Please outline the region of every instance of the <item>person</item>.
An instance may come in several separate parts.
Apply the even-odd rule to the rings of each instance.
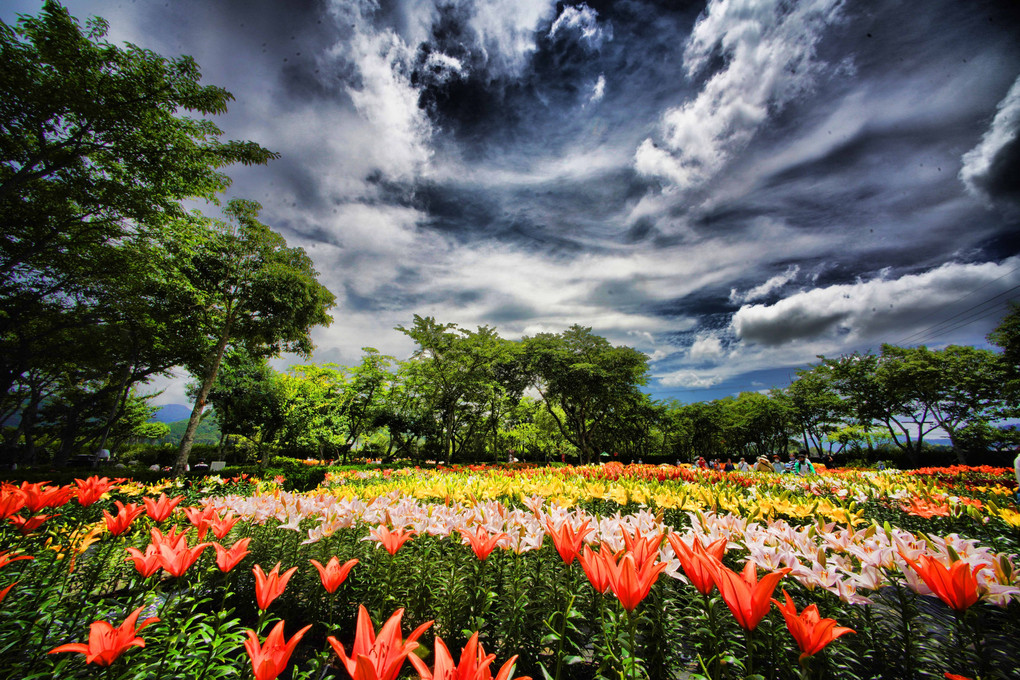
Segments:
[[[797,462],[795,466],[795,473],[800,475],[817,474],[811,461],[807,457],[805,452],[801,451],[798,456]]]
[[[827,453],[823,458],[822,461],[827,469],[835,469],[835,460],[831,453]]]
[[[735,471],[735,467],[733,463],[731,458],[728,458],[726,462],[723,466],[723,471],[730,472]]]
[[[772,464],[774,472],[779,473],[785,473],[786,469],[778,454],[773,455],[773,464]]]
[[[199,472],[204,472],[208,471],[209,467],[207,463],[202,458],[194,465],[194,471]]]
[[[763,455],[758,457],[756,463],[754,467],[754,472],[773,472],[775,471],[772,465],[766,456]]]
[[[708,468],[708,465],[704,457],[699,457],[696,462],[696,467],[701,468]]]
[[[792,473],[796,471],[797,457],[795,453],[791,451],[788,455],[788,459],[785,464],[785,468],[786,472]]]
[[[741,457],[737,465],[738,471],[745,472],[749,471],[749,465],[745,458]]]

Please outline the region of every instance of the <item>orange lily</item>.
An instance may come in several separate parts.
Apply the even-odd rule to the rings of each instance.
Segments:
[[[915,570],[925,583],[943,602],[956,611],[962,612],[978,601],[979,597],[976,576],[987,565],[978,565],[972,569],[963,561],[957,560],[948,568],[939,561],[928,555],[920,555],[918,564],[901,553],[901,557]]]
[[[153,544],[149,544],[146,548],[144,553],[133,547],[128,547],[127,552],[131,556],[125,559],[133,561],[135,568],[143,578],[147,578],[153,575],[160,567],[160,557],[158,547]]]
[[[1,604],[10,591],[17,583],[16,581],[0,591],[0,602]]]
[[[17,514],[8,518],[8,522],[15,526],[23,536],[27,535],[37,529],[47,520],[58,515],[37,515],[26,518]]]
[[[216,563],[221,572],[227,573],[237,566],[244,557],[249,554],[247,548],[252,538],[244,538],[239,540],[229,549],[226,548],[218,543],[213,544],[217,554],[216,559]]]
[[[737,574],[712,557],[697,556],[699,560],[706,562],[708,567],[715,569],[714,580],[724,600],[740,626],[746,630],[754,630],[771,607],[771,596],[779,582],[791,569],[785,568],[769,573],[760,582],[757,577],[756,565],[748,559],[742,572]]]
[[[470,546],[478,559],[482,561],[485,561],[497,545],[500,540],[509,536],[505,533],[491,534],[482,527],[478,526],[473,534],[462,527],[459,531]]]
[[[264,573],[260,565],[256,565],[253,570],[256,580],[256,598],[259,610],[266,610],[271,603],[283,593],[290,578],[297,569],[297,567],[290,568],[281,575],[279,571],[282,565],[278,562],[268,574]]]
[[[219,518],[215,508],[208,506],[204,508],[190,507],[184,509],[187,520],[197,528],[198,540],[202,540],[209,529],[213,521]]]
[[[25,506],[26,496],[19,488],[9,484],[5,483],[0,486],[0,519],[7,519],[20,511]]]
[[[405,532],[402,528],[391,531],[384,525],[380,525],[370,531],[370,539],[378,542],[390,555],[394,555],[400,548],[403,544],[415,535],[415,531],[409,531]]]
[[[395,680],[407,656],[418,647],[417,639],[431,626],[432,621],[427,622],[416,628],[406,640],[401,640],[401,620],[404,609],[397,609],[384,624],[376,636],[370,616],[363,605],[359,605],[359,611],[352,654],[348,657],[342,644],[333,636],[328,636],[327,641],[337,654],[353,680]]]
[[[156,617],[147,618],[136,628],[137,619],[144,607],[140,607],[129,615],[125,621],[117,628],[105,621],[96,621],[91,624],[88,644],[74,643],[58,646],[48,653],[79,652],[85,654],[87,664],[95,663],[102,666],[109,666],[129,648],[133,646],[144,647],[145,643],[136,633],[146,626],[159,621]]]
[[[158,546],[158,559],[161,567],[173,576],[180,577],[195,563],[203,551],[212,544],[207,542],[197,544],[194,548],[189,548],[186,542],[180,542],[173,546],[164,543]]]
[[[235,525],[240,521],[241,517],[234,517],[234,513],[231,509],[223,518],[216,517],[212,520],[210,525],[214,535],[217,539],[221,540],[227,536]]]
[[[26,555],[20,555],[12,557],[9,557],[9,551],[0,552],[0,569],[15,561],[24,560],[31,560],[35,557]]]
[[[635,534],[632,538],[626,531],[623,531],[623,537],[626,551],[632,555],[639,569],[644,567],[647,562],[654,562],[659,556],[659,548],[662,543],[663,535],[660,533],[650,537],[644,537],[639,530],[635,530]]]
[[[25,497],[25,505],[33,514],[47,507],[60,507],[68,502],[73,492],[71,486],[46,486],[45,482],[30,484],[24,481],[20,487]]]
[[[79,504],[85,507],[89,506],[100,500],[103,495],[110,490],[113,484],[107,477],[100,478],[94,475],[85,479],[75,479],[77,488],[75,490]]]
[[[184,497],[179,495],[172,498],[168,498],[165,493],[161,493],[159,499],[154,499],[147,497],[143,498],[143,502],[145,507],[146,512],[151,519],[156,522],[161,522],[168,518]]]
[[[552,539],[555,547],[564,563],[569,566],[579,554],[585,537],[595,530],[589,526],[590,520],[586,520],[575,532],[573,525],[569,520],[563,521],[558,529],[554,527],[551,521],[547,520],[546,525],[547,533]]]
[[[346,579],[351,569],[360,562],[357,558],[346,561],[341,567],[338,557],[334,556],[324,566],[314,558],[309,561],[315,566],[319,573],[322,584],[328,593],[334,593],[337,589]]]
[[[275,680],[285,668],[296,646],[306,632],[311,628],[311,623],[302,628],[287,641],[284,636],[284,621],[280,620],[274,627],[267,636],[264,644],[260,643],[257,634],[251,630],[246,631],[248,639],[244,641],[244,645],[251,661],[255,680]]]
[[[490,665],[496,656],[492,654],[486,654],[482,645],[478,641],[478,633],[475,632],[462,650],[459,664],[455,665],[452,656],[444,642],[437,636],[435,643],[435,663],[432,672],[414,653],[408,656],[422,680],[492,680]],[[502,666],[498,672],[495,680],[510,680],[517,658],[516,654]],[[523,677],[516,680],[531,680],[530,677]]]
[[[144,508],[139,507],[136,503],[130,503],[126,505],[120,501],[116,501],[115,504],[118,508],[118,512],[116,516],[112,515],[108,510],[102,510],[104,515],[107,528],[112,535],[118,536],[127,531],[133,521],[144,512]]]
[[[167,534],[163,534],[158,528],[154,527],[150,529],[151,542],[156,545],[166,545],[175,550],[181,543],[186,541],[186,532],[178,532],[178,528],[175,524]]]
[[[602,595],[609,591],[610,583],[609,569],[606,564],[606,559],[613,559],[613,555],[604,544],[598,553],[593,551],[586,544],[577,558],[580,563],[593,588]]]
[[[834,619],[820,617],[817,605],[811,604],[798,614],[795,605],[784,588],[785,605],[773,600],[784,617],[788,629],[801,651],[800,659],[804,659],[818,653],[834,640],[847,633],[855,633],[853,629],[837,626]]]
[[[610,588],[628,612],[632,612],[648,594],[652,586],[667,565],[661,562],[646,562],[640,568],[630,552],[623,554],[618,563],[610,554],[602,553],[608,571]]]
[[[715,586],[713,562],[700,559],[696,556],[710,557],[720,564],[726,550],[727,541],[724,537],[716,540],[707,547],[697,537],[689,547],[676,532],[672,532],[667,538],[681,564],[684,573],[698,591],[704,595],[709,595]]]

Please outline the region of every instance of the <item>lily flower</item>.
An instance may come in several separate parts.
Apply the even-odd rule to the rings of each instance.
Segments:
[[[20,511],[25,506],[26,500],[26,496],[19,488],[9,484],[5,483],[0,488],[0,519],[8,519]]]
[[[785,619],[787,627],[801,651],[800,660],[814,655],[819,652],[830,643],[844,634],[857,632],[849,628],[837,626],[834,619],[820,617],[817,605],[811,604],[798,614],[795,605],[784,588],[785,605],[773,599]]]
[[[279,570],[282,565],[278,562],[268,574],[264,573],[260,565],[256,565],[253,570],[256,580],[256,598],[259,610],[266,610],[271,603],[283,593],[290,578],[296,572],[297,567],[290,568],[281,575]]]
[[[0,568],[2,568],[13,562],[21,560],[31,560],[35,557],[26,555],[21,555],[9,557],[11,551],[2,551],[0,554]]]
[[[324,566],[315,559],[309,560],[319,572],[322,584],[328,593],[334,593],[338,588],[346,579],[350,571],[360,561],[356,558],[349,560],[342,565],[340,565],[338,557],[334,556]]]
[[[249,554],[247,548],[252,538],[244,538],[239,540],[229,549],[226,548],[218,543],[213,544],[217,554],[216,559],[216,563],[221,572],[227,573],[237,566],[244,557]]]
[[[186,542],[180,542],[174,547],[164,544],[158,546],[159,563],[162,568],[174,577],[181,577],[197,560],[203,551],[212,544],[207,542],[198,544],[190,549]]]
[[[184,497],[179,495],[172,498],[168,498],[165,493],[161,493],[159,499],[154,499],[147,497],[143,498],[143,502],[148,515],[154,522],[161,522],[168,518]]]
[[[241,517],[234,517],[234,513],[231,509],[225,516],[213,519],[210,525],[214,535],[217,539],[221,540],[227,536],[235,525],[240,521]]]
[[[166,545],[175,550],[181,543],[186,541],[186,532],[178,532],[178,528],[175,524],[167,534],[163,534],[158,528],[154,527],[150,529],[151,542],[156,545]]]
[[[675,531],[668,535],[667,539],[680,562],[686,576],[700,593],[707,596],[715,587],[713,562],[700,559],[696,556],[709,557],[720,563],[726,551],[727,539],[721,538],[713,542],[706,548],[700,539],[695,537],[692,543],[689,547]]]
[[[667,565],[661,562],[647,562],[639,568],[632,553],[625,553],[618,562],[612,556],[604,554],[603,558],[608,571],[610,588],[628,612],[632,612],[649,593],[652,586]]]
[[[642,536],[641,530],[636,529],[633,538],[627,531],[623,531],[623,537],[626,551],[632,555],[639,568],[642,568],[648,562],[654,562],[659,556],[659,549],[662,543],[663,535],[659,533],[649,537]]]
[[[373,540],[379,543],[390,555],[394,555],[400,548],[403,544],[414,536],[416,532],[412,531],[405,531],[401,528],[390,531],[388,527],[384,525],[380,525],[371,530],[367,540]]]
[[[714,580],[724,600],[740,626],[746,630],[754,630],[771,607],[771,597],[777,584],[791,569],[785,568],[769,573],[759,582],[755,564],[749,560],[740,574],[735,573],[720,562],[710,557],[699,556],[698,559],[707,562],[709,567],[715,569]]]
[[[102,496],[112,488],[113,484],[107,477],[92,476],[85,479],[75,479],[76,487],[75,491],[80,505],[87,507],[93,504],[102,498]]]
[[[102,510],[104,515],[107,528],[112,535],[118,536],[126,532],[134,520],[144,512],[144,508],[139,507],[136,503],[130,503],[126,505],[120,501],[116,501],[115,504],[118,508],[118,515],[112,515],[108,510]]]
[[[473,533],[463,528],[458,529],[459,533],[464,537],[465,541],[469,544],[476,556],[481,561],[485,561],[500,541],[509,536],[505,533],[499,533],[491,534],[479,525]]]
[[[144,627],[161,619],[149,617],[136,627],[136,623],[143,607],[139,607],[129,615],[125,621],[117,628],[105,621],[96,621],[91,624],[88,644],[72,643],[59,646],[47,653],[51,654],[66,652],[77,652],[85,654],[87,664],[95,663],[102,666],[109,666],[129,648],[133,646],[144,647],[146,642],[136,634]]]
[[[551,520],[546,521],[547,534],[552,538],[554,545],[564,563],[569,566],[579,554],[585,537],[594,530],[589,526],[590,520],[586,519],[576,531],[571,521],[568,517],[556,528]]]
[[[274,627],[267,636],[264,644],[260,642],[256,633],[250,629],[246,631],[248,639],[243,642],[252,664],[255,680],[275,680],[284,670],[296,646],[306,632],[311,628],[311,624],[301,628],[289,641],[284,638],[284,621],[280,620]]]
[[[416,655],[412,654],[408,657],[422,680],[492,680],[490,665],[496,656],[492,654],[486,654],[475,632],[462,650],[459,664],[455,664],[451,654],[442,639],[437,637],[435,643],[435,660],[434,669],[430,670]],[[510,680],[518,657],[515,655],[503,665],[497,673],[495,680]],[[516,680],[531,680],[530,677],[523,677]]]
[[[24,537],[38,528],[47,520],[58,515],[36,515],[26,518],[18,514],[8,517],[8,522],[15,526]]]
[[[125,560],[131,560],[139,574],[144,578],[150,577],[161,567],[160,560],[159,550],[157,546],[150,543],[146,548],[144,553],[133,547],[128,547],[127,550],[130,556]]]
[[[928,555],[920,555],[918,563],[901,554],[903,558],[921,578],[924,582],[943,602],[956,611],[963,612],[979,600],[979,595],[976,574],[988,566],[983,564],[971,568],[965,561],[957,560],[948,568],[936,559]]]
[[[25,498],[25,505],[33,515],[46,507],[60,507],[68,502],[73,492],[72,487],[68,486],[46,486],[45,482],[29,484],[28,482],[22,482],[21,489]]]
[[[15,582],[0,591],[0,603],[4,602],[3,601],[14,586],[18,584]]]
[[[586,544],[577,558],[594,589],[601,594],[605,594],[610,589],[610,574],[606,559],[613,559],[612,554],[603,543],[598,553],[593,551]]]
[[[214,520],[219,518],[215,508],[211,506],[203,508],[191,507],[185,508],[185,514],[190,523],[194,525],[197,529],[198,539],[200,541],[204,538]]]
[[[384,624],[377,636],[369,614],[363,605],[359,605],[359,611],[352,654],[348,657],[342,644],[333,636],[328,636],[327,641],[337,654],[352,680],[395,680],[407,656],[419,646],[416,640],[431,626],[432,621],[426,622],[413,631],[406,640],[401,640],[401,620],[404,609],[397,609]]]

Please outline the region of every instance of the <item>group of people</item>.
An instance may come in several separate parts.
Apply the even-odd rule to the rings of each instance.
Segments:
[[[782,461],[779,455],[774,455],[772,462],[764,455],[759,457],[753,466],[753,472],[771,472],[785,474],[794,474],[803,475],[816,474],[816,469],[805,451],[801,450],[798,454],[790,451],[788,461]],[[704,469],[713,469],[727,472],[734,471],[746,472],[752,469],[746,459],[741,457],[735,465],[730,458],[724,462],[720,459],[707,460],[703,457],[699,457],[695,464],[696,467]]]

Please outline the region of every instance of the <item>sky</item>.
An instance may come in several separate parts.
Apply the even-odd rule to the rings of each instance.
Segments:
[[[689,402],[787,385],[796,372],[825,357],[895,345],[979,345],[1020,290],[1020,3],[948,0],[843,2],[836,0],[622,0],[567,3],[538,0],[107,0],[67,0],[72,16],[106,18],[112,43],[127,41],[169,57],[189,54],[200,64],[205,83],[225,87],[236,97],[226,115],[214,117],[227,139],[250,139],[282,155],[267,166],[227,169],[234,181],[226,196],[259,200],[264,221],[311,255],[323,283],[338,297],[331,327],[315,329],[315,363],[357,364],[366,345],[404,360],[415,344],[393,327],[412,324],[415,313],[472,330],[486,324],[510,340],[579,325],[649,355],[651,397]],[[9,0],[0,6],[0,19],[11,24],[18,12],[36,13],[41,1]],[[186,403],[181,380],[173,380],[155,403]]]

